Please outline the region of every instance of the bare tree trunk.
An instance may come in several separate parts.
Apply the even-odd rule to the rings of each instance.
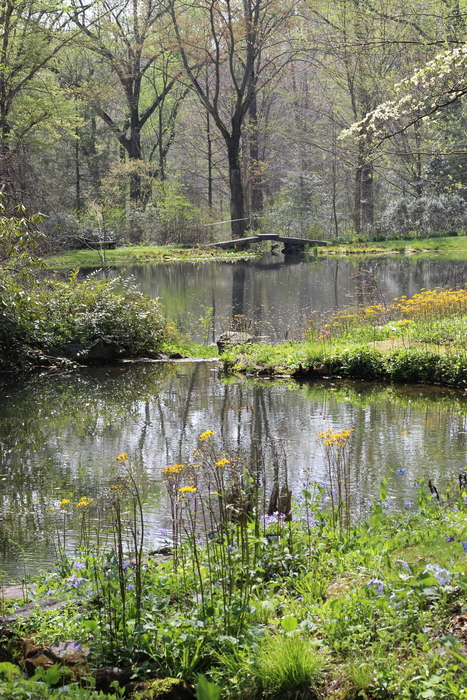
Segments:
[[[244,192],[241,174],[240,161],[240,142],[241,132],[239,127],[233,129],[233,133],[227,141],[229,169],[230,201],[231,231],[234,239],[243,237],[247,228],[247,223],[245,219],[245,213]]]
[[[255,89],[249,107],[249,145],[250,167],[251,189],[251,210],[253,217],[253,229],[258,230],[261,226],[261,221],[260,216],[263,211],[263,199],[262,174],[260,169],[258,127],[257,102],[256,90]]]

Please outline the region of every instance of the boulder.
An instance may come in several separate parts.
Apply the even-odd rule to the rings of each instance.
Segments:
[[[129,356],[130,353],[128,347],[113,336],[99,335],[93,339],[89,347],[79,352],[76,356],[77,361],[82,363],[105,362],[110,360],[121,359]]]
[[[245,332],[237,331],[224,331],[219,337],[216,342],[218,349],[220,355],[225,349],[236,345],[240,345],[253,342],[253,336]]]

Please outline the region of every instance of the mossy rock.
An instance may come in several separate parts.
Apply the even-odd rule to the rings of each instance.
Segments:
[[[131,697],[135,700],[192,700],[195,696],[195,691],[193,686],[180,679],[172,678],[162,678],[160,679],[154,679],[138,683],[131,690],[132,692]],[[127,685],[127,690],[131,689]]]

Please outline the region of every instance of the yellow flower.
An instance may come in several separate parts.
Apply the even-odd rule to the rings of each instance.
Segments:
[[[169,466],[162,470],[162,473],[165,474],[169,475],[169,479],[172,475],[179,473],[185,469],[185,465],[181,464],[174,464],[176,465]]]
[[[86,507],[91,504],[94,500],[94,499],[83,496],[78,502],[76,505],[76,507],[80,508],[81,507]]]
[[[190,486],[187,486],[179,488],[179,492],[182,493],[195,493],[197,490],[197,488]]]
[[[222,458],[222,459],[216,462],[215,461],[215,465],[219,467],[223,467],[227,464],[229,464],[229,460],[225,459],[227,458]]]
[[[210,430],[208,430],[199,435],[199,439],[203,441],[207,439],[215,434],[214,431]]]
[[[191,465],[192,467],[192,468],[196,469],[201,467],[201,465],[199,464],[195,464]]]
[[[70,503],[70,499],[64,499],[60,501],[59,500],[59,505],[66,505]]]
[[[128,460],[128,456],[127,453],[122,453],[116,457],[115,460],[115,461],[124,462]]]

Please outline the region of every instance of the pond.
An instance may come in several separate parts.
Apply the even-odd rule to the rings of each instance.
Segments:
[[[415,480],[425,476],[441,487],[456,478],[467,462],[467,394],[437,388],[380,386],[358,382],[323,381],[310,383],[224,379],[217,362],[183,362],[129,363],[116,367],[94,368],[57,376],[31,376],[23,380],[2,380],[0,416],[0,572],[6,579],[18,579],[54,562],[57,528],[66,531],[68,548],[78,543],[79,521],[75,504],[81,497],[104,498],[109,488],[122,478],[125,466],[114,459],[123,452],[128,454],[137,477],[148,492],[145,508],[148,549],[161,542],[160,529],[168,527],[170,521],[161,470],[168,465],[189,460],[201,432],[213,429],[219,452],[243,449],[245,460],[259,463],[266,482],[270,484],[273,465],[279,462],[296,494],[307,480],[327,481],[318,430],[352,428],[352,507],[356,517],[378,491],[381,477],[390,476],[389,493],[400,504],[416,500]],[[301,334],[313,312],[321,313],[353,303],[389,302],[396,296],[462,280],[466,264],[404,257],[366,260],[326,258],[308,261],[266,253],[259,259],[233,263],[175,263],[126,268],[146,293],[160,297],[169,318],[194,334],[196,341],[213,342],[231,317],[241,315],[253,333],[276,341]],[[56,506],[63,498],[71,502],[65,509]],[[393,470],[407,469],[404,476],[396,477]]]
[[[187,263],[129,266],[123,274],[133,276],[142,290],[150,296],[160,298],[167,317],[193,336],[195,341],[212,343],[229,324],[229,319],[241,317],[244,325],[252,335],[262,336],[269,342],[279,342],[287,338],[299,337],[307,327],[314,311],[320,316],[331,310],[354,304],[389,303],[397,296],[404,294],[410,296],[423,288],[431,289],[437,286],[463,284],[466,277],[467,264],[463,262],[442,261],[403,256],[368,260],[332,257],[304,260],[303,256],[285,256],[281,254],[264,253],[261,258],[235,262]],[[117,274],[119,270],[113,269],[109,274]]]
[[[353,428],[351,477],[353,491],[352,506],[356,516],[378,492],[381,477],[389,476],[388,505],[416,501],[415,480],[425,476],[441,487],[456,478],[467,462],[467,401],[464,393],[432,387],[379,386],[367,383],[325,381],[306,383],[222,379],[218,362],[161,362],[88,369],[60,376],[32,376],[22,382],[3,382],[1,388],[3,399],[0,409],[0,569],[5,579],[16,580],[54,563],[56,531],[66,528],[67,546],[72,550],[78,541],[80,522],[75,504],[83,496],[99,499],[124,476],[125,465],[114,459],[123,452],[129,455],[136,477],[147,491],[145,510],[148,549],[161,543],[160,530],[169,526],[170,521],[161,470],[167,465],[189,460],[200,433],[211,429],[220,451],[242,449],[246,460],[258,460],[268,485],[276,459],[284,472],[286,454],[289,483],[297,495],[307,480],[327,481],[317,430]],[[72,502],[63,509],[55,507],[62,498]],[[394,469],[406,469],[405,476],[394,476]]]

